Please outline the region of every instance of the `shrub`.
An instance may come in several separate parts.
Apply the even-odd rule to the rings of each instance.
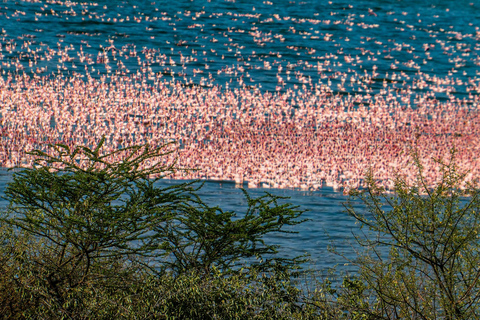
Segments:
[[[102,154],[103,138],[93,150],[84,146],[73,148],[60,144],[50,146],[51,153],[37,150],[30,153],[37,158],[32,168],[24,168],[13,174],[13,181],[6,187],[5,198],[11,202],[0,221],[5,231],[0,263],[5,272],[0,282],[1,290],[6,290],[0,307],[9,310],[11,317],[48,318],[102,318],[135,317],[155,301],[161,303],[151,310],[159,316],[174,306],[167,303],[180,297],[188,311],[178,317],[188,319],[196,311],[208,318],[211,305],[206,299],[224,296],[228,298],[224,307],[231,311],[250,303],[244,294],[236,295],[229,286],[238,282],[244,293],[256,288],[258,279],[246,277],[261,273],[265,276],[281,273],[290,274],[301,258],[286,259],[277,256],[278,247],[267,242],[263,236],[272,232],[286,232],[283,227],[300,223],[302,211],[290,204],[279,204],[279,198],[269,194],[253,199],[245,192],[248,203],[247,213],[241,215],[206,205],[196,194],[199,188],[192,183],[183,183],[167,187],[159,187],[155,182],[177,169],[173,165],[163,164],[163,160],[169,153],[168,145],[158,148],[151,148],[147,145],[130,147],[106,154]],[[264,304],[256,305],[254,314],[261,314],[269,303],[275,304],[268,295]]]
[[[385,194],[383,189],[376,184],[371,174],[367,176],[368,187],[364,190],[353,191],[352,196],[356,199],[361,199],[367,209],[363,212],[354,208],[351,204],[347,205],[347,211],[360,222],[361,227],[368,227],[369,231],[365,237],[357,237],[358,243],[366,249],[353,263],[358,266],[358,274],[353,278],[346,277],[350,282],[338,289],[324,295],[318,300],[331,307],[326,301],[333,300],[337,311],[342,310],[351,317],[355,315],[358,319],[477,319],[480,311],[480,247],[479,243],[480,221],[480,206],[478,189],[474,184],[464,184],[465,173],[459,172],[455,162],[455,150],[448,162],[438,161],[443,179],[433,188],[426,184],[421,162],[414,154],[414,160],[418,169],[417,181],[410,185],[400,175],[395,182],[395,192],[391,195]]]

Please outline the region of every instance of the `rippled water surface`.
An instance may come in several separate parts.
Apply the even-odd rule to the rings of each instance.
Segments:
[[[2,70],[44,75],[60,72],[85,74],[86,70],[94,76],[118,72],[122,74],[149,73],[160,73],[167,79],[206,86],[217,85],[230,88],[247,86],[265,91],[283,91],[289,89],[310,89],[323,86],[330,87],[335,93],[364,95],[365,88],[359,77],[370,75],[372,94],[379,93],[385,79],[393,90],[408,89],[421,94],[431,89],[416,85],[419,73],[441,78],[449,77],[463,81],[453,84],[439,84],[437,99],[447,98],[446,91],[450,91],[458,97],[468,97],[468,80],[478,75],[478,65],[480,4],[477,0],[439,1],[375,1],[371,0],[347,1],[187,1],[107,1],[85,2],[57,1],[13,1],[5,0],[0,7]],[[398,82],[392,72],[406,75]],[[51,50],[63,51],[65,59]],[[347,76],[343,85],[340,73]]]
[[[282,255],[293,257],[307,253],[311,255],[311,263],[307,265],[317,269],[328,268],[345,261],[327,251],[327,246],[334,240],[339,249],[344,249],[348,254],[349,246],[348,242],[353,240],[352,231],[359,231],[353,218],[347,215],[344,211],[343,203],[347,200],[347,197],[329,188],[311,192],[282,189],[258,189],[247,190],[252,197],[261,196],[266,192],[283,197],[291,198],[283,200],[299,206],[303,210],[307,210],[301,217],[311,220],[288,229],[299,233],[290,234],[278,234],[269,236],[268,240],[282,246]],[[231,182],[215,182],[207,181],[198,194],[207,204],[220,206],[224,210],[236,211],[240,217],[245,211],[247,203],[242,191]],[[12,178],[12,172],[0,168],[0,192],[3,193],[8,183]],[[172,180],[163,180],[160,185],[171,185],[179,182]],[[4,207],[9,204],[1,198],[0,206]]]

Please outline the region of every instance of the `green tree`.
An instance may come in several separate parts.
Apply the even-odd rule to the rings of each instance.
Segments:
[[[171,270],[178,274],[193,270],[199,273],[211,273],[213,269],[217,269],[224,273],[230,273],[238,271],[242,267],[246,267],[248,261],[249,268],[253,267],[259,271],[280,270],[292,270],[299,266],[304,261],[304,257],[286,258],[277,256],[279,246],[265,242],[264,236],[272,232],[293,233],[282,228],[287,225],[295,225],[304,221],[298,219],[302,212],[298,208],[288,203],[282,204],[278,202],[281,198],[267,193],[263,196],[256,198],[250,197],[247,192],[243,190],[247,203],[247,211],[241,215],[231,211],[224,211],[218,206],[212,207],[198,201],[195,206],[187,206],[175,211],[171,218],[155,226],[155,234],[153,238],[154,247],[162,248],[160,253],[164,258],[163,265],[167,270]]]
[[[53,145],[51,154],[37,150],[30,153],[37,157],[33,168],[26,168],[14,173],[12,182],[7,186],[5,197],[10,203],[8,214],[0,220],[7,225],[15,227],[19,237],[35,246],[36,250],[24,255],[34,267],[30,269],[41,297],[52,299],[49,303],[67,311],[74,307],[68,304],[75,292],[93,283],[121,287],[128,285],[126,278],[135,273],[143,259],[150,256],[154,249],[148,245],[150,233],[155,226],[169,218],[172,210],[188,202],[193,188],[188,185],[175,186],[157,194],[154,199],[150,194],[152,182],[148,179],[149,175],[166,173],[173,170],[172,166],[142,166],[146,160],[166,156],[165,148],[151,149],[147,146],[136,146],[105,155],[100,154],[103,138],[94,150],[84,147],[72,149],[64,145]],[[121,162],[112,161],[116,155],[124,156]]]
[[[91,301],[113,301],[110,297],[119,296],[131,301],[148,278],[180,277],[191,272],[208,278],[214,273],[244,276],[247,272],[240,266],[264,272],[287,272],[293,268],[300,258],[286,259],[277,256],[278,247],[267,242],[264,236],[272,232],[288,232],[283,227],[300,223],[301,210],[289,204],[279,204],[279,198],[269,194],[253,199],[246,194],[248,208],[245,215],[206,205],[196,194],[199,188],[193,183],[183,183],[161,188],[156,182],[176,170],[175,166],[162,164],[170,149],[168,145],[153,149],[147,145],[130,147],[106,154],[102,152],[103,138],[94,149],[83,146],[73,148],[60,144],[50,146],[50,152],[36,150],[30,153],[37,158],[32,168],[23,168],[13,174],[13,181],[6,187],[5,198],[11,203],[0,222],[10,233],[2,250],[2,265],[15,279],[14,291],[25,301],[53,317],[87,318],[93,315],[85,310],[112,310]]]
[[[354,311],[358,318],[376,319],[479,319],[480,306],[479,302],[480,294],[480,214],[479,191],[475,185],[464,183],[466,174],[459,172],[455,162],[455,154],[453,150],[449,162],[438,161],[442,177],[438,184],[432,188],[425,182],[424,169],[418,157],[414,155],[414,160],[418,171],[416,183],[409,184],[400,176],[396,179],[394,194],[388,195],[376,183],[371,174],[367,175],[367,189],[352,192],[353,199],[361,199],[365,206],[365,211],[355,209],[351,203],[347,205],[348,212],[360,222],[361,226],[370,228],[365,237],[357,236],[357,242],[367,249],[353,262],[360,268],[354,284],[358,290],[352,290],[352,283],[329,296],[341,310],[346,310],[350,316]]]

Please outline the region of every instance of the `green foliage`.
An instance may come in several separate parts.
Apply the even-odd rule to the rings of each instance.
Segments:
[[[159,224],[154,228],[155,232],[154,241],[163,251],[162,255],[166,258],[163,262],[166,268],[179,274],[191,269],[201,273],[210,273],[214,267],[225,273],[230,273],[245,265],[245,261],[250,261],[250,267],[254,267],[258,270],[265,271],[281,268],[289,269],[294,268],[303,261],[299,258],[289,259],[276,257],[278,246],[269,244],[264,241],[263,236],[272,232],[289,232],[282,229],[286,225],[295,225],[304,221],[297,219],[302,212],[290,204],[278,204],[280,198],[269,194],[258,198],[252,198],[244,191],[248,204],[247,211],[239,217],[234,211],[224,211],[219,207],[210,207],[199,201],[196,206],[188,206],[175,211],[175,215],[166,221]]]
[[[54,154],[50,155],[40,151],[33,152],[38,158],[34,168],[26,168],[14,174],[13,179],[5,191],[5,198],[10,201],[8,216],[1,218],[3,223],[16,228],[18,236],[38,244],[36,252],[30,252],[29,260],[35,263],[38,281],[45,282],[41,285],[61,306],[77,286],[87,285],[92,281],[107,279],[116,282],[136,268],[140,257],[150,256],[154,249],[148,243],[152,229],[171,215],[171,211],[189,201],[189,194],[192,190],[188,185],[177,186],[151,196],[152,182],[146,178],[150,175],[172,170],[171,167],[142,168],[141,164],[147,159],[165,155],[160,149],[150,150],[148,146],[128,148],[120,151],[126,153],[123,161],[119,162],[108,161],[114,154],[100,155],[103,139],[93,151],[83,146],[73,150],[63,145],[53,146]],[[122,271],[112,267],[118,262],[122,262]]]
[[[7,287],[0,284],[3,293],[16,295],[14,300],[19,307],[13,309],[3,304],[2,317],[8,319],[113,319],[313,319],[307,311],[298,302],[298,292],[289,281],[276,281],[269,277],[251,273],[248,277],[238,273],[228,277],[216,271],[209,275],[190,273],[175,276],[166,272],[160,276],[145,275],[141,276],[137,273],[135,279],[130,278],[127,286],[120,290],[107,286],[91,284],[80,286],[73,290],[61,305],[54,299],[44,293],[41,286],[24,285],[23,281],[33,280],[34,275],[22,274],[22,283],[16,283]],[[255,277],[258,281],[252,282],[251,277]],[[1,274],[0,280],[5,279],[5,275]]]
[[[443,177],[433,189],[426,184],[421,160],[414,156],[418,172],[416,184],[410,185],[400,177],[395,181],[395,193],[391,195],[384,194],[374,181],[372,175],[367,176],[368,188],[363,191],[356,191],[351,195],[362,200],[366,207],[366,212],[359,212],[350,205],[346,208],[362,225],[368,227],[371,232],[364,238],[357,238],[360,244],[368,250],[355,261],[359,269],[358,278],[364,287],[363,299],[369,303],[359,305],[354,301],[341,302],[378,319],[476,319],[480,311],[480,247],[479,243],[480,219],[480,206],[478,188],[464,183],[465,174],[459,172],[455,163],[455,153],[453,150],[448,163],[437,161]],[[351,292],[344,292],[338,299],[343,299],[346,294],[349,298]]]
[[[307,313],[297,303],[298,292],[288,279],[283,282],[271,280],[274,279],[254,273],[246,277],[240,273],[226,278],[222,273],[214,272],[206,277],[193,273],[185,274],[177,278],[162,276],[154,286],[168,289],[164,290],[161,295],[157,295],[155,299],[146,299],[155,303],[151,312],[158,314],[160,310],[167,318],[184,319],[303,319]],[[250,282],[251,277],[257,278],[257,283]],[[271,282],[276,282],[273,286]]]
[[[0,219],[3,241],[0,258],[2,276],[0,280],[0,308],[11,318],[136,318],[143,314],[145,318],[197,318],[208,319],[254,317],[262,318],[261,314],[280,314],[280,297],[289,297],[284,304],[291,310],[297,301],[289,296],[295,292],[292,285],[285,284],[287,288],[268,285],[264,280],[276,274],[288,274],[288,280],[300,259],[277,258],[278,247],[267,242],[264,236],[272,232],[288,232],[283,227],[303,222],[299,218],[302,212],[292,205],[279,203],[280,198],[269,194],[253,199],[245,192],[248,205],[247,213],[241,214],[206,205],[196,194],[199,188],[192,183],[183,183],[167,187],[159,187],[155,182],[177,169],[172,165],[166,165],[162,162],[169,153],[169,145],[152,149],[148,145],[125,148],[109,154],[102,154],[103,138],[94,149],[84,147],[70,148],[65,145],[53,145],[50,152],[32,151],[37,158],[33,168],[24,168],[14,174],[4,196],[11,204]]]

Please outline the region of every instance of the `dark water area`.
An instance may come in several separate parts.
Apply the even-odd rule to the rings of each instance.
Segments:
[[[251,197],[258,197],[263,195],[267,192],[274,195],[288,198],[279,202],[288,202],[305,211],[300,218],[309,220],[301,224],[285,229],[299,233],[279,233],[267,236],[268,240],[281,246],[281,255],[292,257],[309,253],[311,261],[305,265],[319,270],[332,267],[338,263],[347,262],[342,258],[328,252],[328,247],[334,242],[337,248],[347,253],[350,258],[355,258],[352,251],[348,252],[354,240],[352,233],[359,231],[354,218],[349,216],[345,211],[344,205],[348,197],[338,192],[334,192],[332,188],[324,188],[318,191],[305,191],[286,189],[268,189],[258,188],[246,190]],[[218,205],[223,209],[237,212],[240,216],[247,209],[247,203],[242,191],[232,183],[206,182],[199,195],[206,202],[212,205]],[[357,203],[357,209],[362,209],[361,203]]]
[[[358,225],[355,224],[355,220],[346,213],[343,205],[347,197],[329,188],[325,188],[319,191],[305,191],[282,189],[248,189],[249,196],[258,197],[264,195],[266,191],[277,196],[290,198],[280,201],[291,203],[306,211],[301,217],[310,221],[286,229],[298,233],[278,233],[267,236],[267,241],[281,246],[279,256],[290,257],[306,254],[310,255],[310,260],[303,267],[325,271],[339,263],[342,271],[354,271],[354,268],[342,266],[346,260],[327,251],[327,247],[334,241],[338,249],[346,253],[351,258],[355,257],[351,248],[354,238],[351,232],[359,232]],[[198,194],[207,204],[220,207],[225,211],[235,211],[239,217],[246,211],[247,203],[242,191],[231,182],[220,182],[206,181]],[[0,169],[0,193],[3,194],[7,185],[11,181],[13,172],[5,169]],[[179,183],[179,180],[166,180],[160,181],[159,186],[167,186]],[[4,208],[9,204],[4,199],[0,199],[0,208]],[[356,207],[361,210],[361,204]]]
[[[334,94],[359,96],[384,94],[385,82],[390,91],[412,90],[412,103],[416,94],[435,92],[435,99],[446,100],[450,95],[467,100],[471,94],[471,82],[479,73],[479,34],[480,2],[475,0],[441,1],[306,1],[173,1],[169,2],[141,1],[99,1],[86,3],[66,1],[7,1],[0,6],[1,73],[7,78],[8,72],[44,76],[61,73],[67,75],[90,75],[97,78],[114,74],[141,76],[161,75],[165,81],[178,81],[186,85],[217,86],[230,89],[247,87],[265,92],[283,92],[289,90],[331,90]],[[436,78],[452,80],[439,83]],[[417,83],[421,79],[427,83]]]

